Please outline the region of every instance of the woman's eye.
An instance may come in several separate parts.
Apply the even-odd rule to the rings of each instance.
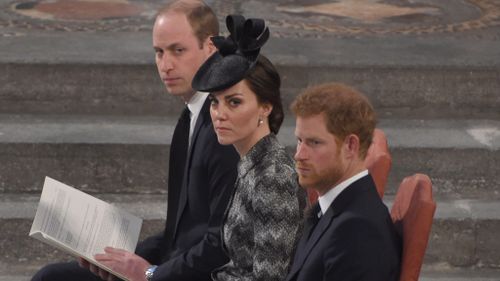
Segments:
[[[208,98],[212,106],[213,105],[219,104],[218,103],[217,98],[216,100],[213,96],[209,96]]]
[[[241,102],[241,101],[237,99],[231,99],[229,102],[230,105],[232,106],[236,106],[242,103]]]

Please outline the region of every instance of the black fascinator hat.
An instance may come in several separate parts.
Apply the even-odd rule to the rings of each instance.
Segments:
[[[212,41],[218,50],[209,58],[205,62],[199,69],[195,75],[192,82],[192,88],[199,91],[210,92],[222,90],[228,88],[244,79],[245,75],[255,66],[261,47],[265,44],[269,37],[269,30],[263,19],[246,19],[240,15],[230,15],[226,17],[226,25],[230,34],[228,37],[218,36],[211,37]]]

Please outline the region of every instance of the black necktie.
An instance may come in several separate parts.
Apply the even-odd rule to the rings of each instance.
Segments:
[[[320,219],[320,215],[319,217],[318,214],[320,210],[319,203],[317,203],[305,210],[305,214],[304,227],[302,237],[297,247],[297,251],[293,263],[293,267],[299,266],[299,261],[303,259],[307,253],[306,251],[309,240],[314,230]]]
[[[176,180],[173,184],[174,187],[180,187],[182,184],[184,171],[188,150],[189,145],[190,117],[190,111],[186,106],[180,117],[173,134],[170,155],[170,161],[169,166],[171,167],[169,172],[169,178],[171,177]],[[174,174],[170,173],[171,170]]]
[[[187,158],[189,143],[190,119],[190,110],[186,107],[182,113],[175,128],[171,143],[169,165],[168,191],[167,221],[166,226],[167,242],[172,242],[173,235],[176,221],[180,194],[183,182],[184,171]]]
[[[321,209],[318,202],[316,204],[312,206],[307,215],[307,217],[304,232],[307,236],[307,239],[309,239],[321,217]]]

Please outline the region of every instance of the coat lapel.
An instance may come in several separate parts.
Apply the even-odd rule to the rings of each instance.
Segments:
[[[368,175],[360,179],[353,183],[340,194],[338,196],[332,203],[325,214],[320,219],[317,225],[307,240],[307,233],[304,233],[297,247],[297,254],[293,263],[293,265],[287,280],[293,280],[293,276],[299,272],[310,253],[322,237],[325,232],[330,226],[336,217],[342,213],[345,209],[355,198],[359,192],[363,192],[363,188],[372,186],[367,181],[367,180],[372,182],[373,188],[375,188],[371,176]]]
[[[309,255],[311,251],[320,239],[331,223],[335,215],[332,208],[329,208],[327,212],[320,218],[316,226],[313,231],[310,235],[308,240],[308,233],[304,232],[302,237],[298,245],[297,254],[293,263],[292,269],[289,276],[295,275],[302,267],[305,261]]]
[[[176,220],[174,237],[175,237],[178,229],[178,225],[188,201],[188,195],[187,197],[189,182],[189,171],[191,166],[192,158],[192,150],[196,143],[203,124],[210,120],[210,115],[209,111],[210,107],[210,100],[207,98],[204,103],[202,108],[196,121],[195,128],[192,136],[190,145],[188,149],[188,153],[183,175],[183,181],[179,199],[179,207]]]

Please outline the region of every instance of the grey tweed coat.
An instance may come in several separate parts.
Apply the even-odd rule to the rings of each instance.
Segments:
[[[233,197],[229,204],[222,230],[223,245],[230,259],[229,263],[213,272],[212,276],[215,281],[226,281],[230,280],[247,281],[277,281],[285,278],[293,258],[296,245],[301,235],[303,214],[306,203],[306,195],[304,190],[299,187],[293,161],[286,152],[284,147],[279,144],[275,135],[271,133],[259,141],[240,161],[238,165],[238,176]]]

